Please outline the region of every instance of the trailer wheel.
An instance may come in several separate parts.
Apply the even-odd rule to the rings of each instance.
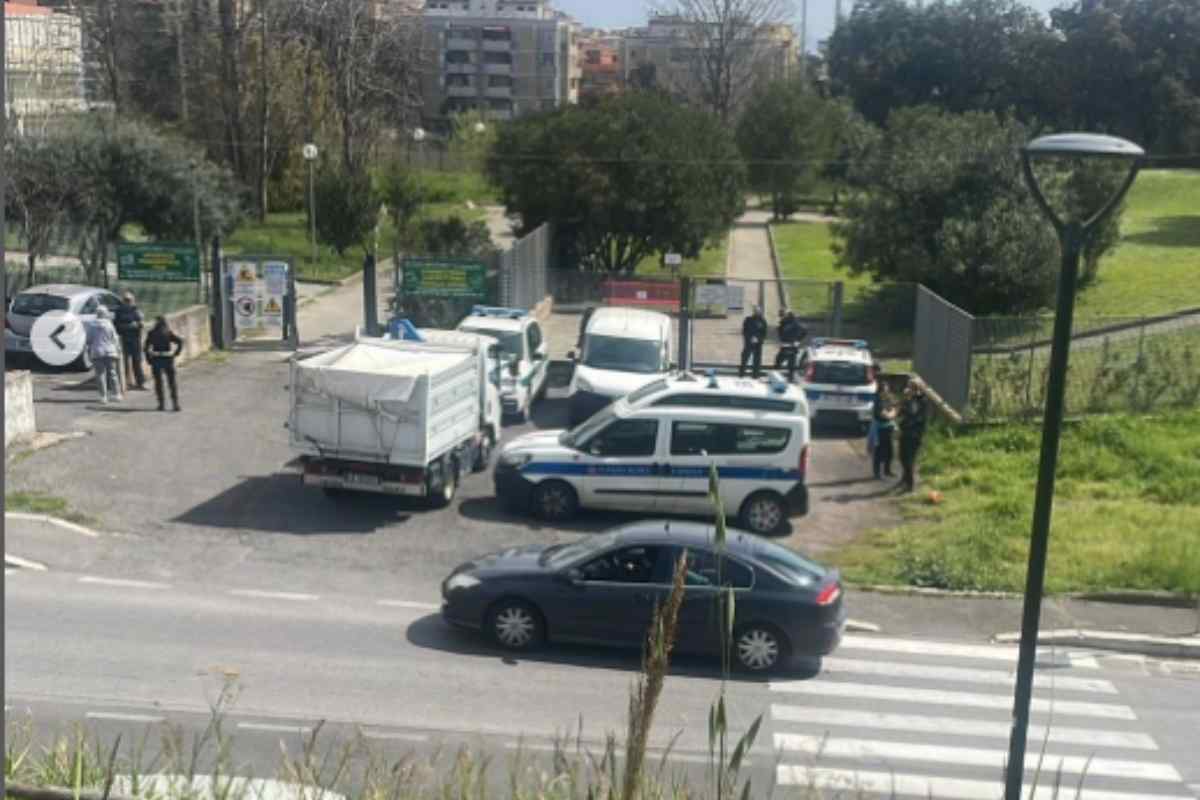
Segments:
[[[486,471],[489,465],[492,450],[494,445],[492,433],[489,429],[483,433],[481,440],[476,450],[474,468],[474,472],[481,472]]]
[[[435,508],[444,508],[451,504],[457,492],[460,474],[458,459],[446,455],[441,462],[438,474],[431,483],[430,501]]]

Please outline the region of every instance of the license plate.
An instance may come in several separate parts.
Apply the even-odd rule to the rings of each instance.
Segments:
[[[352,472],[345,475],[346,482],[353,484],[367,486],[378,486],[380,482],[379,476]]]

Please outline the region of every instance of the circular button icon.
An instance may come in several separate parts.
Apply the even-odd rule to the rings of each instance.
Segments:
[[[66,366],[79,358],[86,344],[86,332],[82,320],[70,312],[54,310],[46,312],[35,320],[30,333],[30,341],[33,351],[40,360],[51,366]]]

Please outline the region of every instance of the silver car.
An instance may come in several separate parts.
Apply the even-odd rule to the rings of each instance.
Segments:
[[[43,314],[50,311],[69,311],[85,322],[93,320],[98,309],[103,306],[115,313],[121,302],[116,295],[106,289],[72,284],[48,284],[28,288],[15,296],[6,316],[5,335],[5,353],[19,356],[34,355],[30,339],[31,330],[35,321]],[[91,369],[91,360],[86,349],[75,363],[76,367],[86,370]]]

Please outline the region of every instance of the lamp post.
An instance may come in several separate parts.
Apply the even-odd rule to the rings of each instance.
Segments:
[[[1047,136],[1033,140],[1022,151],[1022,166],[1025,179],[1038,205],[1054,227],[1060,242],[1062,261],[1058,282],[1056,312],[1051,350],[1040,456],[1024,602],[1010,746],[1006,775],[1005,800],[1020,800],[1025,769],[1027,736],[1057,461],[1063,416],[1069,352],[1080,255],[1090,236],[1101,226],[1129,189],[1139,170],[1144,151],[1133,143],[1115,137],[1072,133]],[[1033,158],[1100,159],[1130,162],[1129,170],[1121,186],[1100,209],[1083,219],[1063,219],[1051,206],[1040,187],[1031,164]]]
[[[310,229],[311,261],[315,270],[318,257],[316,231],[316,219],[314,177],[315,162],[319,154],[319,148],[314,143],[308,143],[303,146],[302,152],[304,158],[308,164],[308,200]]]
[[[204,302],[203,291],[205,273],[204,247],[202,237],[198,182],[198,162],[193,159],[190,163],[190,172],[193,206],[193,220],[194,236],[198,262],[197,267],[199,271],[197,287],[197,302]]]

